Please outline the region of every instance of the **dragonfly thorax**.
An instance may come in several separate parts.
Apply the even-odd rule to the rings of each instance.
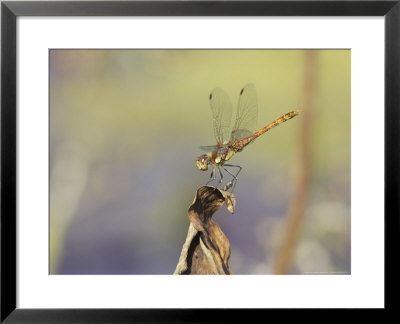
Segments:
[[[209,158],[207,154],[202,154],[204,155],[199,156],[196,161],[195,163],[197,168],[203,171],[209,170],[208,169],[208,165],[210,162]]]

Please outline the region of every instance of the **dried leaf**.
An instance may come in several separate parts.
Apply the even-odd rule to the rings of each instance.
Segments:
[[[184,243],[179,261],[174,274],[231,274],[228,264],[230,253],[230,245],[229,241],[218,225],[212,219],[213,215],[225,202],[228,210],[233,214],[235,206],[235,196],[227,191],[217,189],[208,186],[204,186],[198,189],[196,196],[188,211],[189,220],[191,221],[185,243]]]

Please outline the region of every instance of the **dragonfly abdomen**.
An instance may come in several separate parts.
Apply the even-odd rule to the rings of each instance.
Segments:
[[[237,152],[239,152],[244,149],[243,148],[256,139],[256,138],[282,123],[296,116],[300,113],[300,110],[296,110],[285,114],[277,119],[271,123],[267,125],[252,135],[248,137],[230,144],[230,147]]]

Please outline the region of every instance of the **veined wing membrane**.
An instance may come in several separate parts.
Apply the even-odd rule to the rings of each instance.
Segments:
[[[209,97],[210,104],[212,112],[213,119],[214,133],[217,143],[223,144],[225,140],[229,140],[230,136],[230,128],[232,116],[232,104],[227,94],[223,90],[219,88],[215,88],[211,93]]]
[[[251,83],[248,83],[240,92],[237,110],[236,117],[233,127],[231,135],[231,141],[236,141],[248,137],[253,134],[256,130],[257,126],[258,112],[258,105],[257,94],[255,86]]]
[[[212,145],[210,146],[200,146],[199,148],[202,150],[206,152],[213,152],[213,151],[217,153],[218,154],[222,154],[226,152],[229,148],[227,145]]]

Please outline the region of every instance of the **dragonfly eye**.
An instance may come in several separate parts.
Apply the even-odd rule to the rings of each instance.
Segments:
[[[195,163],[197,168],[203,171],[209,170],[208,169],[208,159],[207,155],[202,155],[197,159]]]

